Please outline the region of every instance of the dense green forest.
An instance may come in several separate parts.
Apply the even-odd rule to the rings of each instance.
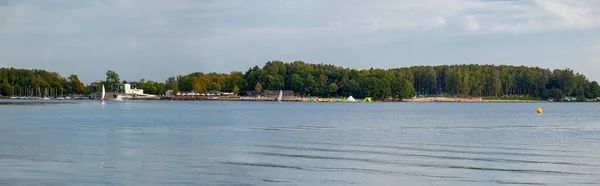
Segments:
[[[170,77],[164,82],[144,81],[130,82],[133,86],[141,89],[150,94],[164,94],[165,90],[207,92],[212,90],[239,93],[246,91],[277,90],[293,90],[299,95],[325,97],[351,96],[358,97],[373,97],[379,99],[392,97],[396,99],[410,98],[416,95],[431,96],[454,96],[458,97],[481,96],[491,97],[508,96],[529,96],[547,99],[552,98],[559,100],[566,95],[576,97],[580,100],[596,98],[600,96],[600,87],[596,81],[590,81],[584,76],[569,69],[559,70],[552,70],[535,67],[496,65],[461,65],[419,66],[390,69],[373,69],[359,70],[324,64],[311,64],[299,61],[291,62],[272,61],[266,63],[262,68],[257,66],[250,68],[246,72],[216,73],[207,73],[195,72],[187,75]],[[38,70],[0,69],[0,95],[10,95],[12,87],[35,87],[59,89],[66,93],[81,93],[91,88],[84,89],[76,75],[72,75],[68,78],[64,78],[55,73]],[[109,70],[106,75],[106,83],[117,83],[121,82],[117,73]]]
[[[42,96],[74,94],[82,94],[85,90],[84,84],[79,79],[76,75],[72,75],[67,78],[61,77],[57,72],[50,72],[43,70],[35,70],[8,68],[0,68],[0,95],[8,96],[9,95],[27,95]]]
[[[215,90],[230,92],[249,91],[255,90],[259,87],[265,90],[294,90],[297,94],[323,97],[336,96],[344,96],[386,98],[390,97],[399,98],[408,98],[418,95],[431,96],[435,95],[464,97],[473,96],[506,96],[513,95],[560,99],[564,96],[573,96],[579,98],[596,98],[600,96],[600,87],[596,81],[590,81],[584,76],[569,69],[552,71],[548,69],[522,66],[466,65],[418,66],[403,68],[358,70],[323,64],[310,64],[299,61],[288,63],[277,61],[267,62],[262,68],[255,66],[244,73],[238,72],[232,72],[228,74],[218,73],[212,73],[206,74],[198,72],[183,76],[171,77],[160,87],[159,83],[152,84],[155,90],[195,91],[200,92]]]

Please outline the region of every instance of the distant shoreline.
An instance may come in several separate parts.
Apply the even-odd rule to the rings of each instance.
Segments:
[[[461,98],[439,97],[430,97],[426,98],[405,99],[401,101],[397,100],[386,99],[385,101],[381,100],[375,100],[372,102],[478,102],[482,103],[501,102],[527,103],[536,102],[548,102],[545,100],[509,100],[495,99],[473,98]],[[260,98],[254,97],[220,98],[202,98],[182,97],[177,98],[163,98],[160,100],[185,101],[259,101],[272,102],[277,101],[276,98],[268,97],[264,97]],[[285,98],[281,101],[284,102],[344,102],[339,98],[313,98],[313,101],[311,101],[311,98],[301,97],[295,97],[293,98]],[[357,102],[362,102],[363,99],[357,98]]]
[[[433,97],[429,98],[422,98],[408,99],[403,101],[410,102],[512,102],[521,103],[540,102],[548,102],[545,100],[511,100],[493,99],[473,98],[458,98],[438,97]]]
[[[72,104],[75,102],[65,102],[47,101],[43,101],[39,100],[41,101],[0,101],[0,105],[39,105],[56,104]],[[7,99],[3,99],[1,100],[5,100]]]
[[[164,81],[122,81],[117,73],[111,70],[106,71],[106,80],[96,81],[86,86],[73,74],[67,78],[61,77],[58,73],[39,70],[0,68],[0,95],[35,97],[56,97],[64,95],[77,95],[97,97],[103,85],[107,96],[114,97],[107,93],[132,94],[133,90],[142,97],[154,94],[159,99],[160,95],[170,96],[174,95],[191,96],[197,100],[219,94],[249,96],[275,96],[282,90],[286,96],[305,95],[316,97],[336,97],[340,95],[360,97],[371,97],[375,100],[394,101],[390,97],[410,98],[419,97],[418,99],[407,99],[406,102],[537,102],[551,100],[580,101],[600,101],[600,86],[597,81],[591,81],[584,76],[567,68],[563,70],[521,66],[464,64],[429,66],[415,66],[386,69],[354,69],[320,63],[314,64],[297,61],[290,62],[276,61],[268,61],[262,68],[256,65],[245,72],[235,71],[228,73],[211,73],[193,72],[186,75],[177,75],[169,77]],[[449,98],[422,99],[421,96],[448,96]],[[484,99],[470,99],[471,97]],[[307,101],[303,99],[294,101]]]
[[[388,99],[384,101],[380,100],[375,100],[372,102],[419,102],[423,103],[428,102],[449,102],[453,103],[458,102],[481,103],[532,103],[549,102],[546,100],[512,100],[492,99],[478,98],[480,97],[472,98],[462,98],[440,97],[429,97],[425,98],[419,98],[399,100],[394,100]],[[148,101],[239,101],[252,102],[256,101],[263,102],[276,102],[277,98],[267,97],[263,97],[259,98],[255,97],[230,97],[206,98],[208,97],[200,98],[186,97],[172,98],[164,97],[160,99],[132,99],[129,101],[135,101],[139,100]],[[54,99],[50,100],[28,100],[4,98],[0,98],[0,105],[13,105],[36,104],[46,104],[67,103],[81,100],[58,100]],[[325,102],[329,103],[342,102],[340,98],[319,98],[311,100],[311,98],[301,97],[294,97],[292,98],[284,98],[281,102]],[[357,102],[362,102],[362,99],[357,99]],[[114,101],[112,100],[107,100],[108,101]]]

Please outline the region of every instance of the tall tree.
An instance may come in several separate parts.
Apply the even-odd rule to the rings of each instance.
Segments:
[[[240,91],[240,88],[236,85],[235,85],[232,91],[235,95],[238,95]]]
[[[174,77],[169,77],[165,82],[165,89],[175,91],[173,92],[177,92],[179,91],[177,79]]]
[[[291,74],[290,86],[288,87],[297,92],[301,92],[304,91],[304,84],[302,80],[302,79],[299,74],[293,74],[292,76]]]
[[[403,91],[402,93],[402,91],[404,87],[404,79],[397,78],[390,82],[390,85],[392,97],[394,100],[397,99],[401,99]]]
[[[73,74],[66,79],[68,79],[68,83],[70,88],[70,92],[72,93],[79,94],[83,94],[85,90],[84,84],[80,81],[77,75]]]
[[[402,87],[400,99],[408,99],[413,97],[417,94],[416,93],[415,89],[410,81],[406,80],[403,81],[403,85]]]
[[[109,70],[106,73],[106,82],[109,83],[120,83],[120,79],[118,74],[115,71]]]
[[[258,94],[262,93],[263,88],[261,83],[259,82],[258,83],[257,82],[255,86],[255,90]]]
[[[12,88],[9,82],[7,81],[9,80],[3,80],[2,84],[0,86],[0,95],[5,96],[10,96],[12,93]]]
[[[201,84],[203,83],[199,80],[196,80],[193,85],[193,90],[198,93],[203,93],[207,92],[207,88],[205,84]]]

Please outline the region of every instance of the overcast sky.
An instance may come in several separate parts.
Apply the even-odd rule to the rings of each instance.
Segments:
[[[325,63],[354,68],[388,68],[418,65],[432,65],[466,63],[540,66],[546,68],[571,68],[593,80],[600,80],[600,0],[0,0],[0,67],[34,68],[60,72],[64,77],[74,73],[87,83],[105,78],[105,72],[110,69],[117,71],[123,80],[137,80],[142,79],[164,81],[166,77],[193,72],[217,72],[244,71],[255,65],[261,66],[268,60],[294,61],[299,60],[314,63]]]

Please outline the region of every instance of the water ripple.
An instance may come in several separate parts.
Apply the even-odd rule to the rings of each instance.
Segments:
[[[419,163],[405,163],[390,161],[378,160],[362,158],[337,157],[329,156],[312,155],[296,154],[271,153],[265,152],[249,152],[250,154],[254,154],[264,156],[283,157],[296,158],[309,159],[328,160],[349,161],[364,162],[368,163],[391,164],[407,166],[422,167],[436,168],[459,169],[469,170],[486,171],[506,172],[521,173],[535,174],[552,175],[596,175],[594,174],[561,171],[536,170],[524,169],[510,169],[498,168],[478,167],[470,166],[448,165],[438,165]],[[277,165],[280,166],[284,166],[281,168],[291,168],[284,165]],[[302,170],[304,170],[300,167],[293,167]]]
[[[16,155],[12,155],[0,154],[0,159],[5,159],[24,160],[29,161],[48,162],[67,163],[74,163],[74,161],[69,160],[65,160],[49,158],[43,158],[31,156]]]
[[[310,169],[302,168],[303,167],[285,165],[268,163],[251,163],[233,162],[228,162],[223,161],[219,162],[216,162],[222,164],[238,165],[251,166],[261,167],[278,168],[290,169],[303,170],[308,170]]]
[[[418,147],[393,146],[389,145],[374,145],[352,144],[330,143],[320,143],[322,142],[316,143],[310,142],[310,144],[322,144],[326,145],[345,146],[361,147],[380,148],[404,150],[422,151],[427,152],[444,152],[449,153],[470,154],[493,155],[506,155],[521,156],[544,157],[552,157],[575,158],[581,158],[600,159],[600,157],[587,156],[571,155],[546,154],[534,153],[510,152],[504,152],[472,151],[463,150],[443,149],[434,149]]]
[[[302,147],[285,146],[273,145],[254,145],[260,147],[265,147],[272,148],[293,150],[308,151],[333,152],[352,153],[374,154],[387,155],[397,156],[404,157],[402,156],[418,157],[435,158],[439,159],[462,160],[484,161],[491,162],[521,163],[545,164],[568,165],[575,166],[579,166],[600,167],[600,165],[589,164],[583,163],[561,162],[542,161],[520,160],[511,159],[493,158],[479,158],[469,157],[447,156],[433,155],[415,154],[405,153],[383,152],[379,151],[357,150],[353,150],[331,149],[322,148]]]

